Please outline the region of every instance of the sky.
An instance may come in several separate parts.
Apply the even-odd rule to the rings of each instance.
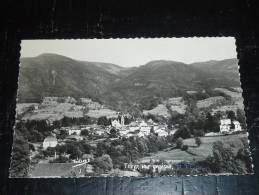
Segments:
[[[236,55],[235,37],[220,37],[208,38],[210,37],[200,38],[195,37],[193,38],[163,38],[119,39],[89,39],[43,40],[22,40],[21,45],[21,57],[34,57],[44,53],[53,53],[63,55],[77,60],[99,62],[111,63],[126,67],[139,66],[147,63],[153,60],[169,60],[183,62],[188,64],[189,63],[213,60],[220,60],[232,58],[236,58],[237,54]]]

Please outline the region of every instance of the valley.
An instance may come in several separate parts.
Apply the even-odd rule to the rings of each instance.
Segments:
[[[24,161],[29,160],[28,177],[36,177],[94,176],[139,175],[143,176],[158,175],[174,175],[191,174],[201,174],[204,170],[187,170],[177,169],[179,163],[187,162],[194,167],[204,165],[206,173],[216,173],[224,171],[246,173],[250,171],[248,161],[246,127],[243,105],[242,91],[239,80],[237,60],[232,58],[221,61],[198,62],[192,64],[163,60],[155,60],[139,66],[129,68],[109,63],[80,61],[55,54],[44,54],[31,58],[22,58],[19,75],[15,131],[15,142],[17,146],[13,152],[24,157]],[[219,170],[214,170],[217,155],[223,155],[222,161],[228,161],[222,153],[227,153],[231,158],[241,160],[229,168],[217,166]],[[19,161],[13,161],[18,168]],[[160,165],[159,171],[154,170]],[[24,148],[23,152],[18,148]]]

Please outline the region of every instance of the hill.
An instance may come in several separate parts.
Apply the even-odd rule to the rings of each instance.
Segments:
[[[208,73],[214,75],[215,78],[221,78],[225,80],[232,81],[231,83],[236,83],[240,82],[239,79],[238,74],[239,76],[238,60],[235,58],[231,58],[233,59],[228,59],[219,61],[213,60],[212,61],[200,62],[190,64],[190,66],[201,69],[202,70],[206,73]]]
[[[21,58],[21,63],[19,77],[18,102],[40,102],[44,96],[54,96],[63,97],[70,96],[76,98],[87,97],[92,99],[114,109],[119,110],[132,109],[135,113],[139,110],[149,110],[166,100],[173,97],[182,97],[186,95],[188,91],[194,90],[198,93],[205,89],[211,91],[215,88],[219,88],[240,87],[240,85],[236,59],[231,59],[220,61],[201,62],[188,65],[180,62],[160,60],[152,61],[144,65],[137,67],[127,68],[108,63],[79,61],[63,56],[55,54],[44,54],[31,58]]]
[[[127,68],[122,67],[111,63],[93,62],[87,62],[83,61],[82,63],[83,63],[88,66],[90,64],[94,65],[95,66],[103,69],[112,74],[119,75],[121,72],[126,70]]]
[[[71,96],[76,98],[83,97],[90,97],[95,99],[101,96],[107,89],[107,85],[116,78],[114,75],[103,68],[97,66],[93,63],[83,63],[60,55],[52,54],[43,54],[33,58],[21,58],[21,63],[19,75],[19,80],[18,101],[23,102],[39,102],[43,97],[48,96]]]

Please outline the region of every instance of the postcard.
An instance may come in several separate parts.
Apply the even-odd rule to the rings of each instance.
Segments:
[[[249,174],[253,172],[252,167],[240,79],[238,62],[234,37],[191,37],[189,38],[87,39],[71,40],[22,40],[17,96],[16,117],[10,171],[10,177],[40,178],[63,177],[115,177],[145,177],[156,176]]]

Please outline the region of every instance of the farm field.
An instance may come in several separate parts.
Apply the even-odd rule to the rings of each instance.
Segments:
[[[213,143],[219,141],[223,142],[225,146],[229,146],[232,147],[234,152],[236,153],[239,149],[243,147],[243,143],[242,143],[241,139],[247,138],[247,135],[244,133],[236,135],[219,136],[211,137],[201,137],[202,144],[198,147],[196,147],[195,140],[194,138],[185,139],[183,142],[184,144],[189,146],[188,150],[190,153],[183,151],[179,149],[175,149],[168,151],[160,151],[156,153],[152,153],[150,156],[141,158],[140,161],[142,162],[146,162],[151,159],[154,160],[172,160],[179,161],[177,160],[193,161],[194,159],[198,161],[206,159],[207,156],[212,154]]]

